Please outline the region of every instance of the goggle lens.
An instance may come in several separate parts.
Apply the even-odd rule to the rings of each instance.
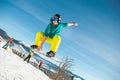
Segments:
[[[52,21],[58,22],[59,19],[54,17],[53,19],[52,17]]]

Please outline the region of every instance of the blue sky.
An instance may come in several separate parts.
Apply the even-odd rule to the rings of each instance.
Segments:
[[[61,14],[62,18],[62,22],[76,22],[80,25],[76,27],[71,27],[62,29],[61,34],[62,40],[58,51],[56,57],[60,57],[61,58],[65,56],[67,56],[72,59],[74,59],[74,64],[72,69],[71,70],[81,76],[87,80],[119,80],[120,78],[120,65],[119,60],[120,62],[120,35],[119,37],[120,31],[120,1],[116,0],[61,0],[59,1],[55,0],[49,1],[51,0],[0,0],[0,28],[1,28],[6,31],[9,35],[19,40],[24,41],[29,44],[33,44],[34,42],[36,32],[40,31],[44,31],[46,27],[49,23],[50,22],[50,18],[56,13],[57,13]],[[49,45],[45,43],[44,48],[45,52],[49,50]]]

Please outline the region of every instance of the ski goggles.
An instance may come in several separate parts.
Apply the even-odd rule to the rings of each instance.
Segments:
[[[60,20],[58,18],[54,17],[53,16],[52,21],[58,22]]]

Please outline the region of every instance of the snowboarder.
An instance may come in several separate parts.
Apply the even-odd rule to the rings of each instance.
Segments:
[[[7,42],[2,48],[7,49],[8,46],[12,43],[13,39],[14,38],[9,38],[9,40]]]
[[[59,14],[55,14],[51,19],[51,21],[48,25],[45,31],[46,32],[37,32],[36,34],[35,45],[31,45],[31,48],[35,48],[39,51],[43,50],[42,49],[42,45],[43,47],[44,42],[47,42],[51,44],[50,49],[49,53],[48,51],[46,55],[46,56],[50,57],[54,57],[58,49],[59,45],[61,41],[60,33],[61,29],[61,28],[69,26],[75,26],[79,25],[75,22],[61,23],[61,16]]]
[[[29,55],[23,60],[26,61],[27,60],[28,64],[30,59],[34,54],[34,53],[31,49]]]

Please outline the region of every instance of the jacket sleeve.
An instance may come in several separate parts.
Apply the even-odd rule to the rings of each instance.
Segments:
[[[62,27],[68,27],[68,23],[61,23]]]

